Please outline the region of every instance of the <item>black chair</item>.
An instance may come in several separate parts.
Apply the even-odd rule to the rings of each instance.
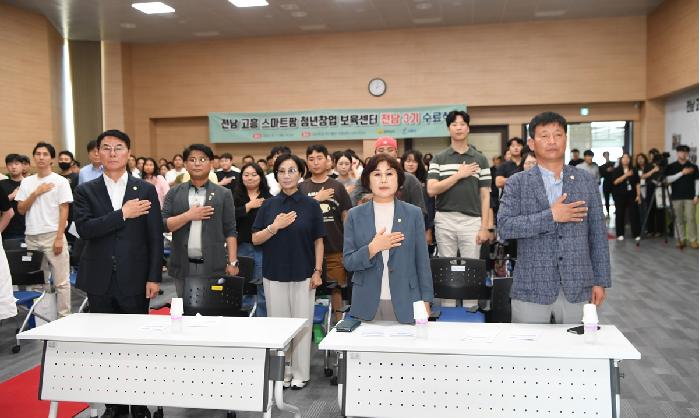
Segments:
[[[17,330],[18,334],[26,330],[30,318],[34,315],[48,322],[50,320],[34,313],[37,305],[46,296],[46,289],[42,288],[42,291],[27,290],[26,287],[31,286],[44,286],[45,280],[42,264],[44,256],[42,252],[23,249],[5,250],[12,279],[13,286],[17,286],[20,290],[12,292],[17,300],[16,304],[19,308],[28,310],[22,325]],[[20,351],[20,340],[16,339],[16,344],[12,349],[12,353],[16,353]],[[30,305],[29,309],[26,305]]]
[[[243,290],[245,279],[241,277],[222,276],[209,276],[189,277],[185,279],[184,288],[183,307],[184,315],[192,316],[198,314],[206,316],[247,316],[247,312],[242,310],[242,306]]]
[[[255,266],[254,260],[252,257],[240,256],[238,257],[239,263],[239,276],[245,279],[243,290],[243,296],[251,298],[254,302],[250,307],[243,304],[242,309],[247,310],[249,318],[255,316],[258,307],[257,290],[257,284],[251,283],[253,279]]]
[[[512,284],[512,277],[494,277],[491,292],[491,297],[490,310],[486,312],[486,321],[492,323],[511,323],[511,303],[510,292]]]
[[[433,276],[434,297],[442,299],[472,299],[482,300],[490,298],[490,290],[486,285],[487,272],[485,260],[453,257],[436,257],[431,259],[431,268]],[[461,307],[453,308],[443,307],[440,308],[438,321],[469,322],[484,322],[484,316],[482,312],[473,312]]]

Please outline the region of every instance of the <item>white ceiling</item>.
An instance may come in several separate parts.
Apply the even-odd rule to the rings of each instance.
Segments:
[[[622,16],[647,15],[664,0],[269,0],[269,7],[237,8],[226,0],[161,0],[176,10],[175,14],[157,15],[146,15],[132,8],[130,0],[0,0],[5,3],[45,15],[63,36],[73,40],[117,40],[127,42],[169,42],[198,39],[249,37],[359,31],[442,26],[455,26],[477,24]]]

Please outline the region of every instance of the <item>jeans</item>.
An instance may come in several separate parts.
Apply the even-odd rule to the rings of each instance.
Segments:
[[[266,299],[262,282],[262,249],[254,246],[250,243],[238,243],[237,255],[240,256],[251,257],[254,261],[254,268],[252,282],[257,285],[257,302],[258,302],[255,316],[260,317],[266,317],[267,315]]]

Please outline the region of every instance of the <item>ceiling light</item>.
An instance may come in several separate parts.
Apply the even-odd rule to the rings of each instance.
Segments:
[[[174,13],[175,9],[168,5],[161,2],[148,2],[146,3],[133,3],[132,7],[146,14],[157,14]]]
[[[195,31],[194,36],[201,37],[214,37],[220,35],[220,32],[216,31],[202,31],[200,32],[196,32]]]
[[[266,6],[270,4],[265,0],[230,0],[228,1],[237,7],[255,7]]]
[[[316,31],[328,29],[326,24],[310,24],[308,25],[303,25],[299,26],[300,29],[304,31]]]
[[[427,10],[432,8],[434,6],[430,3],[419,3],[414,7],[419,10]]]
[[[291,13],[291,16],[295,18],[302,18],[307,16],[308,15],[307,12],[301,11],[295,11]]]
[[[535,17],[559,17],[563,16],[566,12],[565,10],[552,10],[548,11],[539,11],[535,13]]]
[[[429,18],[417,18],[413,19],[413,23],[418,24],[429,24],[440,23],[443,19],[439,17],[431,17]]]
[[[281,4],[279,7],[284,10],[287,11],[299,10],[299,6],[296,4],[291,3],[287,3],[285,4]]]

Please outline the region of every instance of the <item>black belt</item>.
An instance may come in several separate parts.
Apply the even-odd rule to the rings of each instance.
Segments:
[[[204,263],[204,259],[202,258],[189,258],[189,262],[191,263],[198,264],[202,264]]]

